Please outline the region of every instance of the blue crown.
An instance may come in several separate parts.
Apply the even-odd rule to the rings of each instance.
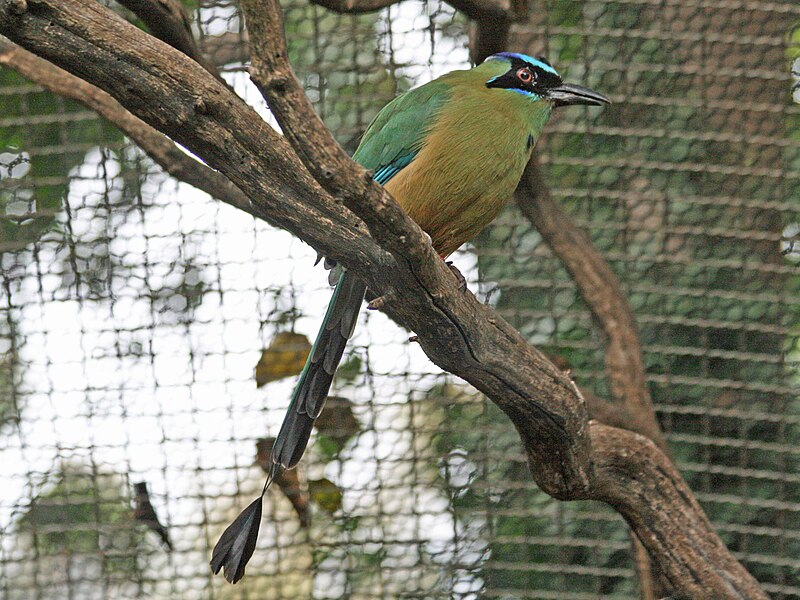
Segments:
[[[548,63],[540,59],[534,58],[524,54],[509,52],[504,52],[495,54],[487,58],[486,60],[505,60],[510,61],[514,59],[530,64],[554,75],[558,76],[557,71]]]

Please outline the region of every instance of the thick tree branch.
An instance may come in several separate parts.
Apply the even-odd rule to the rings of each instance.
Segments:
[[[15,1],[4,3],[0,31],[54,63],[64,67],[73,74],[97,85],[122,102],[131,112],[202,157],[209,164],[236,164],[239,181],[234,183],[241,189],[258,190],[258,208],[269,214],[273,223],[295,232],[302,231],[317,249],[339,259],[345,258],[337,248],[343,248],[349,262],[362,262],[367,254],[373,259],[378,247],[366,238],[363,227],[355,217],[332,200],[311,178],[284,139],[239,98],[190,59],[136,28],[95,2],[45,3]],[[308,228],[307,218],[322,218],[320,230]],[[285,200],[291,198],[305,198],[302,204],[290,205]],[[26,24],[31,24],[31,38],[24,34]]]
[[[716,534],[707,518],[671,461],[649,440],[643,436],[626,430],[611,427],[592,421],[590,427],[594,453],[597,485],[592,497],[607,503],[620,512],[648,551],[660,573],[667,578],[679,598],[712,599],[735,598],[768,598],[756,582],[733,557]]]
[[[313,131],[319,121],[300,121],[298,114],[307,117],[305,99],[297,96],[297,83],[280,50],[261,61],[261,68],[277,67],[260,80],[268,96],[299,101],[297,114],[288,100],[275,112],[284,122],[298,127],[283,126],[308,167],[331,195],[315,182],[285,142],[233,94],[191,60],[119,19],[92,0],[0,0],[0,32],[19,44],[110,93],[131,112],[179,142],[250,194],[253,203],[263,208],[271,223],[285,228],[356,271],[376,293],[392,292],[386,310],[393,319],[417,332],[422,347],[437,364],[469,381],[507,412],[520,433],[536,481],[548,493],[564,499],[593,498],[608,502],[624,515],[678,592],[688,597],[765,598],[755,582],[724,548],[669,460],[647,438],[587,421],[585,404],[571,381],[489,308],[457,290],[455,283],[414,224],[397,211],[397,203],[367,180],[367,174],[344,157],[335,145],[319,149],[313,144],[330,142],[326,133]],[[251,29],[251,40],[258,53],[271,47],[259,38],[281,22],[273,15]],[[259,20],[258,11],[277,11],[276,4],[248,2],[250,25]],[[390,269],[387,251],[399,259]]]
[[[0,32],[32,51],[109,92],[131,112],[161,130],[228,177],[239,189],[247,189],[253,203],[263,207],[272,224],[285,228],[324,253],[358,272],[374,292],[398,299],[385,309],[395,320],[418,333],[420,343],[438,365],[465,378],[490,397],[512,417],[528,447],[534,471],[544,490],[559,497],[582,497],[589,485],[589,454],[585,407],[571,382],[492,310],[459,291],[449,270],[442,265],[418,228],[381,189],[367,180],[367,174],[355,164],[345,172],[358,173],[352,186],[325,163],[340,151],[336,146],[314,165],[315,172],[332,181],[331,189],[341,186],[341,199],[332,199],[311,178],[286,143],[234,94],[185,56],[134,27],[91,0],[1,0],[0,5]],[[365,189],[380,201],[375,207],[355,198],[353,204],[391,251],[423,257],[413,263],[403,260],[387,270],[387,254],[368,236],[363,223],[343,207],[340,200],[353,200],[352,190]],[[412,247],[409,235],[423,240]],[[402,232],[396,239],[389,231]]]
[[[449,271],[439,259],[420,229],[381,186],[372,181],[371,174],[349,158],[335,141],[317,116],[288,63],[280,9],[275,1],[243,0],[242,6],[246,16],[253,54],[251,76],[267,100],[287,137],[310,171],[327,190],[365,221],[374,240],[394,255],[401,267],[393,281],[374,286],[367,276],[366,281],[378,294],[387,284],[395,301],[385,310],[394,318],[417,332],[419,341],[426,353],[440,366],[463,377],[482,391],[492,390],[499,407],[523,420],[527,426],[520,431],[527,439],[548,439],[557,460],[534,460],[531,467],[543,476],[541,484],[553,494],[574,493],[588,485],[587,440],[578,425],[585,416],[585,408],[573,383],[539,353],[521,341],[519,334],[492,311],[458,290]],[[525,392],[497,358],[507,354],[503,349],[529,354],[530,363],[548,383],[559,387],[564,403],[551,402],[552,398]],[[441,329],[433,328],[407,309],[419,301],[412,295],[419,287],[443,319]],[[532,459],[540,459],[541,445],[531,447]],[[444,340],[451,340],[449,352],[442,352]],[[537,390],[543,381],[539,380],[532,389]],[[501,345],[492,348],[490,339]]]
[[[294,80],[289,88],[289,95],[282,78],[294,79],[286,57],[285,49],[278,42],[283,39],[283,28],[279,6],[273,1],[268,0],[265,8],[257,6],[254,1],[243,0],[245,11],[248,16],[249,28],[255,38],[254,53],[254,78],[272,107],[285,101],[282,111],[285,115],[278,117],[284,127],[291,127],[293,118],[299,117],[302,123],[313,123],[308,114],[313,112],[298,83]],[[504,11],[498,20],[493,14],[488,23],[499,22],[499,31],[503,32],[503,42],[496,38],[485,41],[485,45],[482,50],[487,53],[497,51],[496,45],[504,42],[508,29]],[[310,155],[309,147],[302,144],[308,139],[305,134],[303,138],[293,141],[293,145],[301,154]],[[644,421],[638,426],[649,430],[652,407],[648,413],[643,411],[637,411],[636,415]],[[648,567],[647,572],[641,573],[644,587],[650,587],[649,566],[646,556],[641,556],[640,561],[642,566]],[[262,83],[270,80],[273,76],[280,77],[282,82],[277,95],[274,89]],[[657,424],[650,437],[663,443]],[[303,108],[300,115],[293,114],[298,102]],[[638,339],[633,328],[633,338],[636,343],[634,351],[638,348]],[[269,57],[260,65],[257,59],[263,56]],[[608,312],[601,312],[601,316],[608,322]],[[712,530],[713,543],[719,542]],[[632,315],[629,321],[624,326],[633,325]],[[678,476],[677,481],[685,487]],[[294,96],[293,101],[288,99],[290,95]],[[606,265],[600,258],[601,266]],[[699,510],[699,506],[694,506],[693,509]],[[623,307],[627,306],[623,298]],[[618,338],[612,337],[612,342]],[[635,398],[639,404],[640,398]],[[313,154],[310,159],[315,160]],[[649,590],[646,595],[651,595]]]

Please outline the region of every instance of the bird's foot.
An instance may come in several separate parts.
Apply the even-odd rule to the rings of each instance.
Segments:
[[[459,290],[463,292],[467,290],[467,282],[465,278],[458,268],[453,264],[453,261],[446,261],[445,263],[456,278],[458,282],[458,286]]]
[[[378,296],[369,301],[367,305],[367,310],[378,310],[382,308],[386,305],[387,299],[385,295],[381,295],[383,296]]]
[[[379,296],[369,298],[371,294],[367,294],[368,301],[367,308],[369,310],[379,310],[383,308],[388,304],[394,302],[396,298],[396,294],[392,291],[389,291],[384,294]]]

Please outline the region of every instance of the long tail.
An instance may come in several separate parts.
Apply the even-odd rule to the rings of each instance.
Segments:
[[[352,335],[367,287],[353,274],[343,271],[338,281],[319,332],[294,391],[288,410],[275,442],[272,453],[271,479],[282,469],[291,469],[298,463],[307,445],[314,422],[322,411],[334,375],[348,341]]]
[[[261,493],[226,529],[213,549],[210,565],[215,574],[224,569],[225,579],[234,584],[243,577],[246,566],[254,551],[260,525],[263,495],[282,470],[294,467],[300,459],[307,445],[314,422],[322,410],[334,375],[348,340],[352,335],[366,289],[365,284],[344,270],[338,281],[320,330],[297,384],[282,426],[273,446],[269,473]]]

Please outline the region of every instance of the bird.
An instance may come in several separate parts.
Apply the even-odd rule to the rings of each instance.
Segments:
[[[134,518],[136,522],[143,524],[158,535],[163,545],[168,551],[172,551],[173,547],[167,529],[160,522],[152,504],[151,504],[146,482],[134,483]]]
[[[384,187],[429,237],[433,247],[443,260],[493,221],[515,190],[553,108],[574,105],[609,105],[608,97],[579,85],[566,83],[546,59],[504,51],[470,69],[453,71],[399,96],[382,108],[367,129],[352,159],[373,172],[373,179]],[[272,450],[270,472],[262,492],[223,533],[212,553],[211,568],[216,575],[223,567],[225,578],[232,583],[239,581],[254,550],[261,514],[261,497],[280,471],[295,467],[306,449],[314,421],[322,410],[337,367],[356,324],[367,286],[355,273],[342,269],[317,337],[295,387],[290,404]]]

